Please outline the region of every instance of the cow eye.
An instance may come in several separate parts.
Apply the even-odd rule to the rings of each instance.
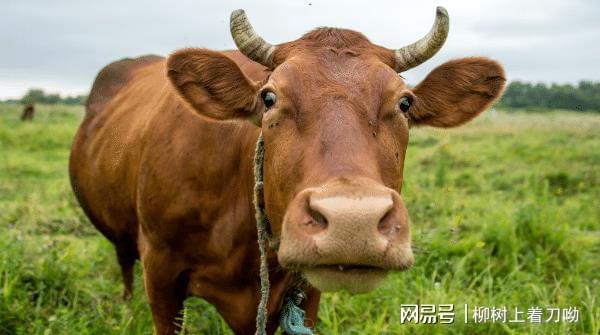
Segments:
[[[277,99],[277,98],[276,94],[270,91],[263,91],[261,94],[261,96],[265,106],[267,109],[273,106],[275,103]]]
[[[411,105],[411,102],[408,97],[402,97],[399,101],[399,108],[400,108],[402,112],[407,113]]]

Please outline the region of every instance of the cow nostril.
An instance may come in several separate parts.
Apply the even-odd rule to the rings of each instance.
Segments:
[[[309,214],[312,219],[313,222],[314,220],[314,224],[319,226],[323,229],[326,229],[328,225],[328,222],[324,215],[312,208],[309,208]]]
[[[381,219],[378,224],[378,231],[383,235],[388,236],[392,236],[400,230],[401,226],[401,222],[396,217],[395,210],[392,206]]]
[[[306,212],[308,214],[305,219],[302,225],[302,230],[309,235],[313,235],[323,231],[327,229],[328,223],[325,217],[320,213],[314,209],[308,208]]]

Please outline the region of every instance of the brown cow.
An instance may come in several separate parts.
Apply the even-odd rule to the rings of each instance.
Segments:
[[[29,121],[33,120],[35,109],[33,103],[27,103],[24,107],[22,112],[21,119],[23,121]]]
[[[274,334],[283,299],[302,275],[308,326],[314,326],[321,291],[346,289],[352,292],[369,291],[378,285],[388,271],[408,269],[412,262],[407,211],[400,195],[410,125],[460,126],[482,112],[500,95],[505,81],[502,66],[486,58],[455,59],[436,68],[415,89],[409,89],[398,74],[423,62],[440,50],[448,30],[448,18],[444,8],[438,8],[436,20],[430,33],[417,42],[397,50],[376,46],[360,33],[344,29],[318,28],[293,41],[273,47],[254,32],[242,10],[232,13],[232,34],[240,52],[219,52],[202,49],[183,49],[164,59],[153,56],[118,61],[107,66],[98,74],[88,101],[86,116],[74,140],[69,170],[76,195],[93,224],[115,244],[125,283],[125,295],[131,295],[132,265],[139,256],[143,265],[145,286],[158,334],[172,334],[177,328],[174,322],[187,295],[200,296],[212,304],[237,334],[253,334],[259,298],[259,255],[253,205],[253,153],[261,130],[265,141],[264,198],[273,236],[280,241],[278,249],[269,251],[270,286],[267,333]]]

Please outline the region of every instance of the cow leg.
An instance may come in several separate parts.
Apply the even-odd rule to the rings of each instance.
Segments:
[[[305,288],[306,299],[302,303],[302,307],[305,311],[305,326],[315,329],[318,317],[320,298],[321,293],[317,289],[313,287],[308,287],[310,288]]]
[[[138,257],[137,249],[135,245],[130,239],[126,241],[121,241],[115,244],[118,261],[120,265],[124,285],[123,296],[122,296],[124,300],[129,301],[132,297],[133,289],[133,285],[134,275],[133,270],[135,262]]]
[[[182,318],[183,303],[186,296],[187,274],[179,269],[173,262],[174,258],[169,258],[170,253],[166,252],[160,254],[151,252],[146,257],[142,257],[142,262],[144,269],[144,277],[145,287],[151,308],[155,329],[156,335],[172,335],[179,331]]]

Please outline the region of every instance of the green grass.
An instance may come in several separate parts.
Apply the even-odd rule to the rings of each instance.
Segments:
[[[534,114],[501,112],[495,117],[485,115],[466,127],[453,130],[413,129],[405,170],[404,197],[411,216],[416,265],[408,272],[393,274],[381,288],[369,294],[354,296],[345,293],[325,294],[321,304],[318,334],[599,334],[600,327],[600,115],[557,112]],[[70,143],[83,114],[82,107],[40,106],[34,122],[23,123],[19,121],[20,106],[0,105],[0,334],[152,334],[151,316],[142,287],[140,266],[137,270],[135,298],[127,304],[120,301],[121,285],[120,274],[112,247],[87,221],[74,199],[68,182],[67,165]],[[530,307],[577,307],[580,312],[579,323],[536,324],[464,323],[463,305],[517,308],[525,310]],[[400,304],[455,304],[456,319],[453,325],[400,324]],[[187,334],[231,334],[226,325],[212,307],[199,299],[189,299],[186,304]]]

